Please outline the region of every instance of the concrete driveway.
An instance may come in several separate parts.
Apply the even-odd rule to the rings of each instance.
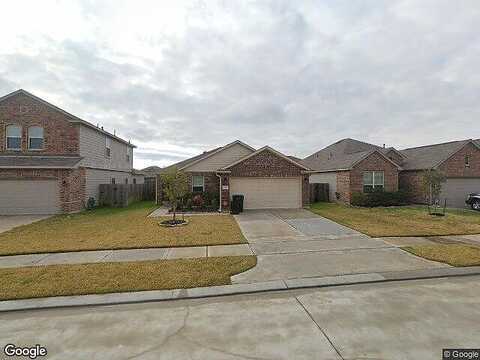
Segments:
[[[19,226],[31,224],[31,223],[51,217],[53,215],[0,215],[0,233],[7,231]]]
[[[294,209],[290,210],[247,211],[235,217],[252,250],[257,256],[258,262],[256,267],[248,271],[232,277],[232,283],[247,283],[274,280],[284,280],[300,278],[328,276],[363,273],[413,270],[448,267],[448,265],[430,261],[416,257],[380,239],[374,239],[330,220],[319,216],[303,209]]]
[[[480,337],[480,296],[479,276],[351,286],[214,298],[126,305],[2,313],[0,324],[0,348],[9,343],[25,346],[39,344],[48,349],[47,359],[151,360],[164,359],[226,360],[245,359],[336,359],[379,359],[400,360],[411,359],[434,360],[441,359],[441,349],[450,347],[477,348]]]

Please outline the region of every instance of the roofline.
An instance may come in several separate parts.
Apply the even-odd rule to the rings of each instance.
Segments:
[[[397,164],[379,151],[380,150],[374,149],[366,154],[358,160],[353,163],[350,167],[349,170],[351,170],[360,162],[364,160],[368,157],[374,153],[378,153],[381,156],[386,160],[394,165],[398,170],[402,170],[402,167]]]
[[[379,149],[383,147],[374,144],[359,140],[352,138],[346,137],[348,138],[343,138],[322,148],[309,155],[304,158],[305,159],[318,153],[328,148],[329,147],[339,143],[346,140],[353,140],[363,144],[375,147]]]
[[[402,149],[398,151],[404,151],[421,148],[430,147],[440,145],[450,144],[452,143],[466,141],[474,141],[471,139],[464,139],[460,140],[454,140],[440,143],[430,144],[413,147]]]
[[[256,151],[255,149],[247,144],[244,143],[239,140],[236,140],[212,152],[206,156],[196,160],[178,169],[180,171],[182,171],[191,166],[212,156],[218,153],[235,145],[238,144],[243,146],[254,152]]]
[[[450,159],[461,150],[467,146],[469,144],[473,144],[476,148],[480,150],[480,146],[475,143],[476,142],[472,140],[474,139],[468,139],[464,144],[450,154],[448,157],[434,165],[433,168],[437,168],[443,164]]]
[[[338,168],[338,169],[320,170],[312,170],[306,171],[307,174],[324,173],[338,172],[343,171],[349,171],[352,169],[348,168]]]
[[[0,169],[74,169],[78,168],[77,164],[73,166],[22,166],[18,165],[14,166],[0,166]]]
[[[79,123],[83,125],[91,128],[110,137],[131,147],[136,149],[136,146],[129,142],[94,125],[87,121],[80,118],[41,98],[36,96],[29,92],[23,89],[19,89],[15,91],[1,97],[0,98],[0,102],[8,99],[9,98],[18,94],[23,94],[30,97],[35,100],[40,102],[49,107],[71,118],[70,122],[75,123]]]
[[[250,154],[226,166],[218,170],[225,170],[242,162],[245,160],[266,150],[268,150],[281,157],[289,162],[294,164],[299,167],[300,167],[305,170],[311,170],[311,169],[295,161],[287,156],[276,150],[267,145]]]
[[[391,148],[386,148],[387,151],[388,149],[387,154],[389,151],[393,151],[398,154],[402,157],[406,159],[408,157],[400,152],[400,151],[393,147],[389,147]]]

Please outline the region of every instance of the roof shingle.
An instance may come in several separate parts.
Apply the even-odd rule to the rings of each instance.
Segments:
[[[0,156],[0,168],[73,168],[84,158],[80,157],[72,157],[50,156]]]

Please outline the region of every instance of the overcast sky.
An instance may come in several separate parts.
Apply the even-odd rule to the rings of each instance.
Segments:
[[[379,1],[244,1],[90,1],[16,1],[4,2],[0,16],[0,95],[23,88],[94,124],[99,124],[138,145],[134,164],[138,169],[151,165],[164,166],[210,148],[239,139],[255,147],[267,144],[289,155],[304,157],[337,140],[348,137],[399,148],[480,136],[480,1],[445,0]]]

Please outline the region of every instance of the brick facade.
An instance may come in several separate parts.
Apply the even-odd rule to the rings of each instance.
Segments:
[[[398,176],[399,172],[398,167],[393,164],[377,153],[372,153],[372,154],[353,167],[353,168],[350,172],[350,189],[351,193],[358,192],[363,192],[363,173],[366,171],[384,171],[384,190],[388,192],[393,192],[398,190]]]
[[[350,203],[352,194],[356,192],[363,192],[363,173],[366,171],[384,171],[384,190],[390,192],[398,191],[399,185],[399,172],[398,167],[393,164],[382,156],[377,153],[373,153],[357,164],[350,170],[337,172],[337,192],[339,195],[338,201],[346,203]]]
[[[426,203],[426,197],[422,188],[422,181],[423,171],[419,170],[417,171],[404,171],[400,172],[399,179],[399,188],[405,191],[409,194],[411,202],[421,204]]]
[[[338,199],[334,199],[337,201],[346,203],[350,203],[351,194],[350,189],[350,171],[340,171],[342,172],[337,172],[337,183],[336,187],[337,189],[336,194],[337,192],[339,196]]]
[[[189,188],[191,192],[192,190],[192,180],[193,176],[197,175],[205,177],[204,178],[204,192],[206,192],[214,194],[219,194],[219,179],[217,175],[216,177],[216,173],[208,172],[187,172],[189,184]]]
[[[23,94],[19,94],[6,99],[0,103],[0,151],[4,154],[19,154],[19,151],[6,151],[6,125],[18,125],[22,126],[22,155],[79,155],[79,125],[71,123],[67,120],[67,116],[55,110],[50,107]],[[31,126],[41,126],[44,130],[44,150],[39,150],[29,151],[28,146],[28,128]]]
[[[477,147],[470,143],[456,153],[445,162],[439,166],[439,170],[443,172],[447,177],[480,177],[480,151]],[[469,166],[466,166],[465,161],[465,156],[469,156]]]

